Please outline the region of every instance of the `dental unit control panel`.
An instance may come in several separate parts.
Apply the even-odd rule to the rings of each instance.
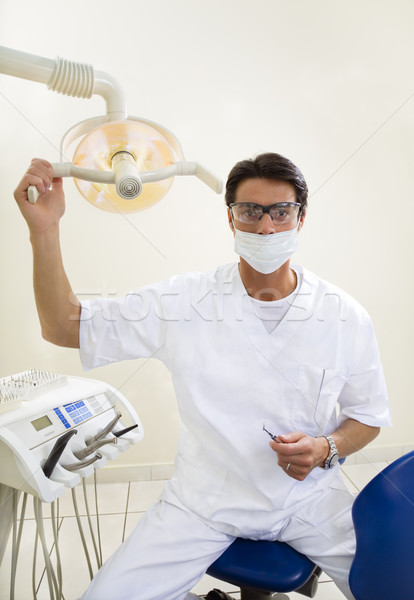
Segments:
[[[0,483],[39,497],[43,502],[51,502],[63,494],[65,486],[72,487],[80,482],[80,477],[87,477],[99,468],[142,439],[143,429],[137,413],[123,395],[108,384],[96,380],[62,376],[34,371],[29,371],[0,380],[0,411],[5,408],[7,412],[0,412]],[[62,439],[61,448],[55,448]],[[13,410],[7,410],[9,403]]]
[[[95,551],[96,569],[101,567],[103,561],[100,534],[96,471],[143,438],[143,428],[137,413],[125,397],[113,387],[101,381],[77,377],[65,376],[42,371],[31,370],[0,379],[0,566],[11,536],[10,600],[15,600],[16,575],[22,530],[28,497],[32,496],[36,527],[36,539],[40,539],[50,600],[64,600],[64,584],[59,546],[59,499],[70,487],[74,510],[90,578],[92,579],[94,571],[77,503],[76,492],[78,484],[82,484],[89,525],[90,540]],[[54,561],[45,534],[42,506],[44,502],[50,504],[54,549]],[[86,481],[92,474],[94,483],[97,526],[93,527],[86,494]],[[36,557],[38,544],[34,542],[32,582],[36,576]],[[33,599],[37,599],[37,592],[33,586]],[[21,506],[20,520],[16,515]]]

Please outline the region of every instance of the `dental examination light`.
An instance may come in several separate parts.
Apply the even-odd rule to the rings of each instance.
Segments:
[[[61,141],[59,163],[52,163],[55,177],[73,177],[80,193],[93,205],[105,211],[131,213],[150,207],[157,202],[168,192],[175,176],[194,175],[217,193],[222,192],[222,182],[213,173],[198,162],[186,161],[179,141],[169,130],[154,122],[128,115],[124,95],[117,81],[107,73],[95,70],[91,65],[73,62],[60,58],[53,60],[0,46],[0,73],[46,84],[49,89],[72,97],[89,98],[96,93],[106,100],[106,115],[90,118],[75,125],[66,132]],[[77,145],[72,162],[64,162],[67,148],[77,140]],[[35,204],[38,194],[37,189],[32,185],[28,190],[29,200]]]

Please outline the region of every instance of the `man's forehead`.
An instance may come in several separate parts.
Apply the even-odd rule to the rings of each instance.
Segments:
[[[237,187],[235,197],[235,202],[250,202],[266,204],[272,204],[280,202],[296,201],[296,195],[294,186],[287,181],[268,179],[252,178],[243,180]]]

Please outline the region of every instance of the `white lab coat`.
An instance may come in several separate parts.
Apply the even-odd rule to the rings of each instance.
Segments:
[[[352,418],[371,426],[391,425],[386,389],[376,341],[371,321],[365,310],[347,294],[300,267],[294,267],[301,282],[299,291],[284,318],[271,334],[267,331],[243,285],[236,263],[222,266],[207,274],[194,273],[174,277],[169,281],[144,287],[123,298],[83,302],[80,334],[81,356],[84,368],[89,369],[120,360],[151,356],[164,362],[171,372],[182,422],[182,428],[173,479],[166,486],[163,497],[170,503],[185,507],[225,534],[272,540],[282,521],[313,496],[320,498],[321,489],[343,486],[338,468],[328,471],[317,468],[302,483],[293,479],[277,466],[275,454],[268,446],[269,437],[262,430],[263,422],[275,435],[300,430],[313,436],[330,433],[345,419]]]

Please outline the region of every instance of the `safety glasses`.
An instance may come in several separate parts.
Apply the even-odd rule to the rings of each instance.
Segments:
[[[277,203],[269,206],[264,206],[259,204],[247,202],[231,203],[230,208],[234,219],[242,223],[251,225],[259,222],[265,213],[269,215],[273,221],[281,225],[287,225],[294,222],[298,215],[300,206],[300,203],[286,202]]]

